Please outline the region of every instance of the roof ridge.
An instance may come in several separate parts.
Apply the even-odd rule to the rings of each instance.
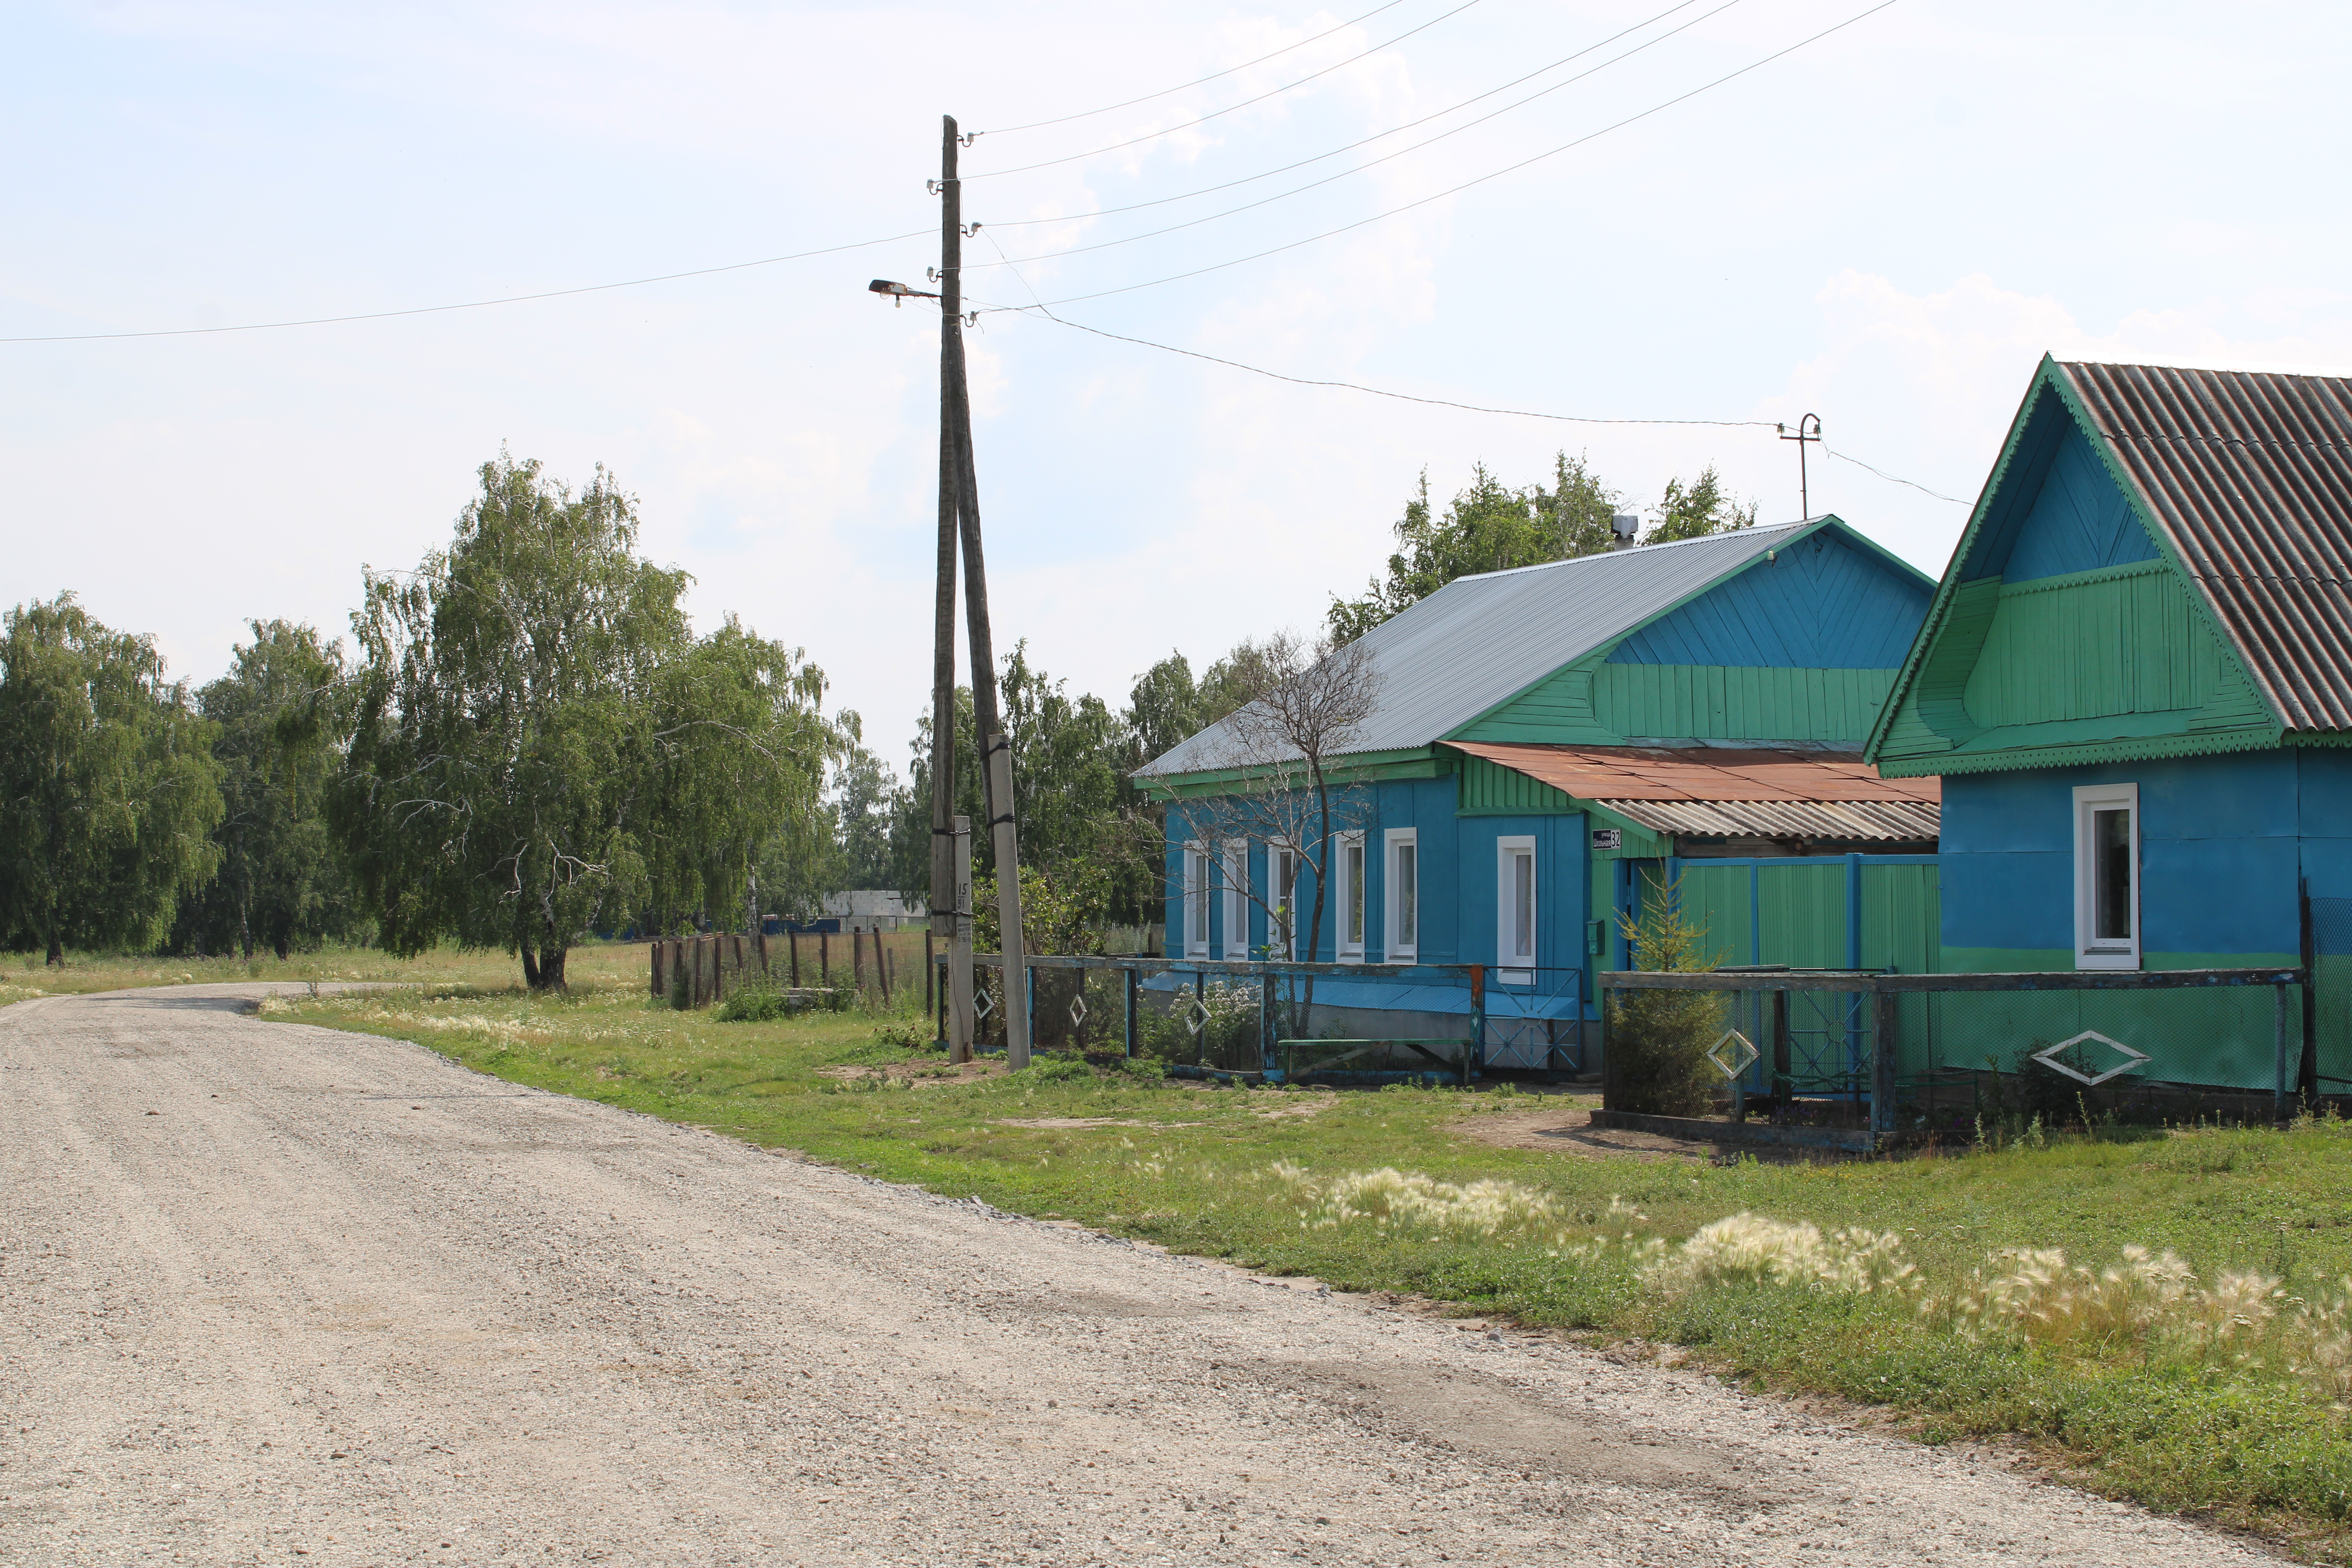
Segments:
[[[1623,550],[1604,550],[1579,556],[1477,574],[1464,574],[1448,581],[1447,586],[1456,582],[1475,581],[1633,557],[1647,552],[1741,537],[1753,537],[1803,528],[1824,520],[1828,515],[1786,523],[1744,527],[1685,539],[1634,545]]]
[[[2147,361],[2056,360],[2053,363],[2067,367],[2168,372],[2180,374],[2243,376],[2273,376],[2311,381],[2352,382],[2352,367],[2330,367],[2320,369],[2303,367],[2288,369],[2212,363],[2171,363]]]

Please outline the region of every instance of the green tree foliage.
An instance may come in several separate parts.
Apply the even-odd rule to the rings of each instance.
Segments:
[[[1702,469],[1697,479],[1686,487],[1678,478],[1670,479],[1655,511],[1655,518],[1642,538],[1643,544],[1690,539],[1751,527],[1757,521],[1758,504],[1752,500],[1742,506],[1722,488],[1716,467],[1710,465]]]
[[[13,940],[40,944],[51,963],[61,963],[65,945],[148,948],[163,938],[181,895],[211,877],[220,854],[211,834],[225,812],[206,722],[194,711],[184,684],[166,681],[163,659],[150,639],[110,630],[67,595],[12,609],[0,625],[0,918]]]
[[[1335,642],[1349,643],[1459,576],[1495,572],[1597,553],[1612,546],[1612,519],[1622,499],[1593,474],[1582,455],[1572,460],[1560,452],[1549,483],[1510,488],[1481,465],[1475,466],[1472,482],[1440,511],[1433,511],[1426,472],[1393,531],[1399,548],[1389,557],[1387,576],[1369,581],[1365,594],[1353,600],[1332,599],[1326,621]],[[1671,479],[1642,542],[1662,542],[1753,525],[1755,504],[1743,508],[1723,489],[1716,468],[1709,465],[1690,485]]]
[[[1250,700],[1264,684],[1263,657],[1255,644],[1245,641],[1209,666],[1196,683],[1190,662],[1181,652],[1173,651],[1137,679],[1130,689],[1129,702],[1122,715],[1129,742],[1123,775],[1166,753],[1192,734],[1222,720]]]
[[[792,819],[765,843],[757,880],[763,911],[803,921],[821,917],[823,900],[832,893],[856,889],[902,890],[923,896],[927,888],[908,889],[901,875],[899,841],[908,795],[887,763],[864,745],[860,716],[850,710],[837,716],[841,742],[825,800],[809,816]],[[929,837],[927,803],[918,854],[927,855]],[[929,861],[922,858],[916,868],[917,884],[928,878]]]
[[[1727,1000],[1722,993],[1664,990],[1627,990],[1610,993],[1606,1034],[1614,1108],[1653,1114],[1696,1117],[1706,1113],[1726,1080],[1706,1054],[1727,1028]],[[1682,910],[1678,883],[1652,880],[1645,885],[1640,917],[1620,916],[1622,931],[1639,969],[1654,972],[1703,972],[1717,966],[1703,923],[1692,921]]]
[[[677,602],[688,578],[635,556],[636,507],[603,469],[579,494],[503,456],[480,468],[481,493],[459,515],[453,542],[412,574],[366,574],[364,606],[353,617],[360,647],[352,744],[330,814],[387,948],[412,954],[446,939],[518,952],[533,990],[562,985],[565,952],[580,933],[644,910],[740,911],[756,849],[788,816],[811,810],[833,735],[817,712],[824,678],[802,658],[732,623],[698,643]]]
[[[1025,641],[1004,658],[999,700],[1010,744],[1023,862],[1056,873],[1103,859],[1116,828],[1126,737],[1116,715],[1097,696],[1070,694],[1066,681],[1051,677],[1028,662]],[[928,709],[918,722],[908,787],[900,801],[893,853],[905,890],[919,897],[928,894],[931,728]],[[993,848],[985,826],[971,695],[967,687],[955,692],[957,753],[954,810],[972,818],[975,875],[994,876]]]
[[[325,793],[339,762],[343,663],[341,644],[323,644],[314,627],[275,620],[251,623],[253,640],[234,648],[231,671],[200,689],[197,707],[213,726],[226,812],[213,835],[220,855],[217,873],[197,893],[183,901],[173,928],[174,948],[240,952],[249,961],[257,944],[284,958],[296,947],[354,934],[359,925],[349,880],[325,820]]]
[[[1504,570],[1596,552],[1611,545],[1611,520],[1618,497],[1591,473],[1583,457],[1570,460],[1563,451],[1557,456],[1552,484],[1515,488],[1505,485],[1481,464],[1475,467],[1472,482],[1440,512],[1433,510],[1426,470],[1402,519],[1392,526],[1399,548],[1389,559],[1387,577],[1369,582],[1365,595],[1352,602],[1334,598],[1327,618],[1334,641],[1348,643],[1459,576]]]
[[[652,905],[656,910],[698,910],[723,927],[754,927],[761,903],[757,879],[762,847],[777,837],[805,837],[821,828],[825,766],[841,747],[841,731],[821,715],[825,677],[802,652],[760,637],[730,616],[720,629],[663,664],[651,743],[659,762],[660,793],[649,826]]]

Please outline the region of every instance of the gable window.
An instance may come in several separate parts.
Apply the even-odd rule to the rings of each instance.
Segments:
[[[1367,930],[1366,835],[1359,831],[1340,834],[1335,847],[1338,864],[1335,891],[1339,899],[1338,957],[1340,962],[1360,961],[1365,954]]]
[[[1226,960],[1242,960],[1249,958],[1247,891],[1248,884],[1247,844],[1238,839],[1226,842],[1223,858],[1223,934],[1222,953]]]
[[[2137,969],[2141,963],[2138,874],[2139,828],[2137,784],[2083,785],[2074,789],[2075,910],[2076,967],[2085,969]]]
[[[1412,962],[1417,956],[1418,921],[1417,914],[1418,870],[1416,830],[1408,828],[1386,830],[1386,846],[1384,931],[1384,958],[1388,963]]]
[[[1301,858],[1296,848],[1277,841],[1267,844],[1268,887],[1266,895],[1269,910],[1267,942],[1270,956],[1290,961],[1297,957],[1296,905]]]
[[[1506,984],[1533,984],[1537,944],[1537,890],[1535,841],[1532,836],[1509,836],[1497,838],[1498,875],[1497,982]]]
[[[1185,956],[1206,958],[1209,954],[1210,884],[1211,871],[1210,856],[1204,845],[1188,842],[1183,852],[1182,922]]]

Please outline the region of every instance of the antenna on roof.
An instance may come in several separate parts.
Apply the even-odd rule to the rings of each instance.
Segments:
[[[1775,425],[1780,439],[1798,442],[1799,446],[1801,478],[1801,521],[1809,521],[1811,516],[1805,456],[1807,444],[1820,442],[1822,426],[1818,416],[1808,413],[1798,423],[1796,433],[1790,435],[1785,424]]]

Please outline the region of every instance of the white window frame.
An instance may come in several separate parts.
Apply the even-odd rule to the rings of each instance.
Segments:
[[[1282,839],[1271,839],[1266,842],[1267,870],[1266,900],[1268,911],[1268,949],[1270,955],[1285,961],[1296,960],[1297,949],[1297,938],[1300,912],[1297,907],[1298,882],[1305,862],[1297,848]],[[1282,857],[1289,858],[1291,872],[1287,887],[1282,885],[1280,875]],[[1287,942],[1277,942],[1277,932],[1286,921],[1288,931]],[[1287,911],[1278,917],[1276,911]]]
[[[1337,963],[1364,963],[1372,919],[1368,888],[1370,867],[1367,834],[1362,830],[1343,831],[1333,836],[1333,888],[1337,898],[1334,915],[1335,955]],[[1350,941],[1348,928],[1349,917],[1358,900],[1362,902],[1362,923]],[[1351,857],[1362,868],[1350,872]]]
[[[1251,957],[1248,938],[1249,923],[1248,911],[1249,862],[1247,840],[1229,838],[1223,846],[1222,873],[1223,957],[1227,960],[1245,960]]]
[[[1198,840],[1188,840],[1183,844],[1181,950],[1187,958],[1208,958],[1208,879],[1210,861],[1207,847]]]
[[[2074,859],[2074,928],[2075,964],[2078,969],[2137,970],[2142,967],[2141,857],[2141,814],[2137,783],[2080,785],[2073,790]],[[2128,865],[2130,881],[2129,941],[2095,938],[2096,902],[2096,848],[2094,835],[2095,813],[2119,807],[2129,811]]]
[[[1384,834],[1383,957],[1388,963],[1410,963],[1417,959],[1419,863],[1416,828],[1390,828]],[[1399,868],[1402,850],[1411,850],[1414,868],[1410,903]],[[1411,924],[1412,941],[1401,940],[1400,935]]]
[[[1540,875],[1534,836],[1499,836],[1496,841],[1498,879],[1496,983],[1509,985],[1533,985],[1540,950]],[[1529,889],[1528,918],[1528,945],[1525,965],[1513,962],[1520,956],[1515,950],[1516,922],[1516,858],[1523,854],[1528,858]]]

